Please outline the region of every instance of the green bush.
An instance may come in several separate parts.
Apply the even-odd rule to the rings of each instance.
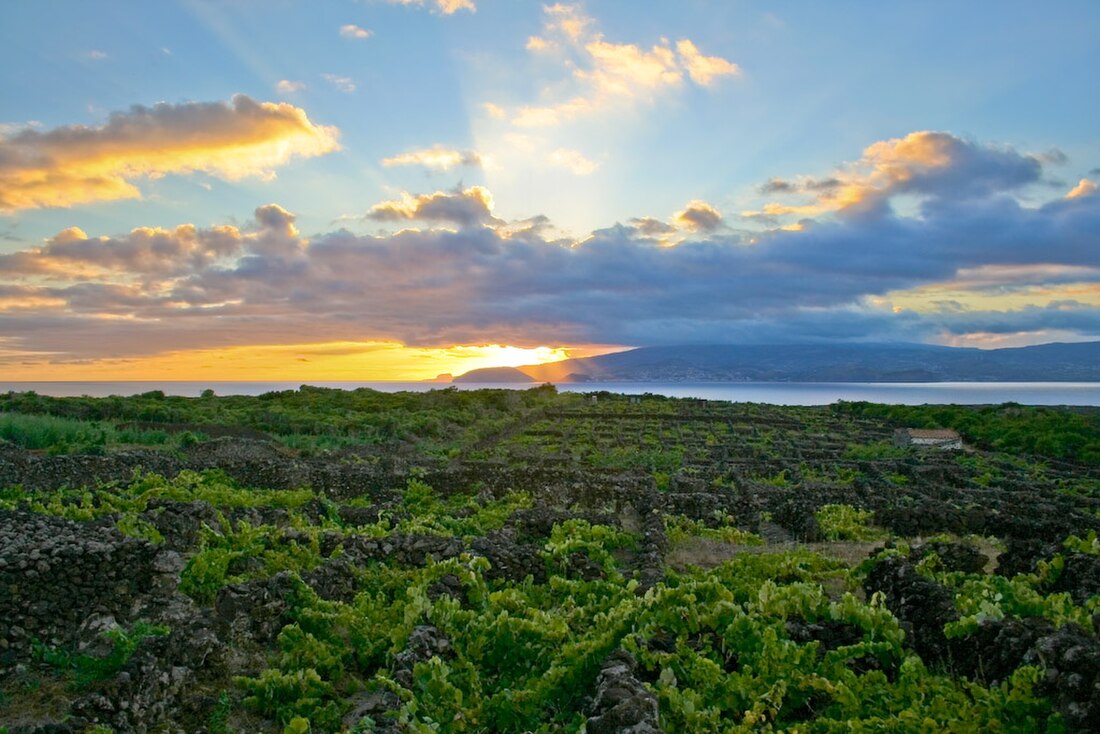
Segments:
[[[125,666],[143,639],[170,634],[168,628],[139,620],[128,630],[120,628],[104,632],[102,636],[113,644],[109,654],[101,658],[73,652],[65,649],[49,646],[39,642],[34,643],[33,648],[35,658],[53,667],[62,673],[70,677],[75,688],[82,691],[97,682],[112,678]]]
[[[860,510],[845,504],[828,504],[821,507],[815,514],[818,525],[824,537],[831,541],[845,540],[858,541],[870,541],[882,539],[887,536],[886,532],[878,528],[873,527],[868,524],[873,517],[873,512],[865,510]]]

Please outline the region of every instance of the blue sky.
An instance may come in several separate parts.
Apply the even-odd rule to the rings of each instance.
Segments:
[[[447,361],[436,350],[506,345],[550,351],[507,353],[514,360],[604,348],[684,341],[912,340],[989,347],[1100,336],[1099,98],[1093,77],[1100,66],[1100,5],[1094,3],[810,2],[596,2],[549,4],[496,0],[237,2],[7,2],[0,15],[0,370],[75,375],[134,369],[158,375],[168,360],[194,368],[228,354],[342,353],[341,370],[364,369],[380,352],[416,349],[420,371],[387,367],[392,376],[421,376]],[[300,366],[335,375],[334,361]]]

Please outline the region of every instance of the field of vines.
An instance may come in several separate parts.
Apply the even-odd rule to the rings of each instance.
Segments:
[[[895,408],[856,403],[819,407],[785,407],[608,394],[563,394],[544,388],[389,394],[307,388],[255,397],[48,398],[30,393],[0,394],[0,733],[151,732],[304,734],[308,732],[822,732],[1100,732],[1100,416],[1081,410],[1017,406]],[[963,434],[963,451],[896,446],[900,427],[953,428]]]

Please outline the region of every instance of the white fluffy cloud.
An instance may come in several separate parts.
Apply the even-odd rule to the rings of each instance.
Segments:
[[[680,39],[674,46],[665,38],[648,48],[635,44],[609,41],[597,30],[595,20],[584,14],[579,6],[558,3],[544,7],[543,35],[529,37],[526,48],[534,53],[560,57],[564,68],[570,71],[572,79],[554,86],[568,90],[561,98],[546,104],[524,105],[512,111],[512,120],[517,125],[527,127],[546,127],[558,125],[588,113],[617,107],[630,100],[652,100],[663,91],[680,87],[687,79],[701,86],[712,86],[720,77],[740,75],[740,67],[723,57],[704,55],[690,39]]]
[[[284,79],[278,81],[275,86],[276,91],[280,94],[284,95],[291,94],[304,90],[306,86],[303,82]]]
[[[340,27],[339,32],[342,37],[357,40],[364,40],[372,36],[373,32],[354,24],[345,24]]]

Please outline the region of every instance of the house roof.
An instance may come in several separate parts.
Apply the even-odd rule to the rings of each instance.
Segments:
[[[927,439],[959,439],[960,435],[956,431],[949,429],[924,429],[908,428],[903,430],[912,438],[916,439],[920,438]]]

